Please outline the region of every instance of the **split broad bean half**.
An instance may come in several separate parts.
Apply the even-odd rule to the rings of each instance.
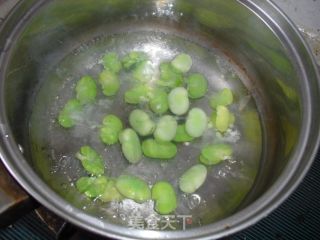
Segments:
[[[121,121],[117,116],[110,114],[104,117],[101,129],[100,130],[100,138],[102,142],[108,145],[114,144],[118,142],[119,135],[120,133],[123,129],[123,125]]]
[[[97,88],[96,84],[94,80],[91,76],[83,76],[77,83],[75,89],[76,93],[76,97],[81,104],[85,104],[92,103],[95,101],[97,94]]]
[[[81,113],[82,109],[82,106],[80,102],[76,99],[72,99],[68,101],[60,112],[58,118],[58,122],[62,127],[66,128],[70,128],[74,126],[78,117]]]
[[[79,152],[76,153],[76,158],[80,160],[85,170],[89,173],[96,176],[100,175],[104,173],[104,161],[101,155],[98,154],[94,149],[89,146],[85,146],[81,147]]]

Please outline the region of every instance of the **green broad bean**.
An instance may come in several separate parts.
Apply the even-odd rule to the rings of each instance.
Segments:
[[[128,70],[134,67],[138,64],[142,62],[147,60],[148,59],[146,54],[143,52],[134,51],[129,53],[122,59],[122,63],[124,67],[124,68]]]
[[[196,164],[190,168],[180,177],[179,182],[179,187],[182,192],[187,193],[193,193],[202,186],[206,179],[207,175],[207,169],[204,165],[200,164]]]
[[[234,115],[229,111],[227,107],[223,106],[217,106],[215,114],[213,114],[212,118],[215,122],[214,121],[214,126],[215,126],[217,130],[223,133],[228,129],[230,125],[234,123]]]
[[[81,112],[82,110],[82,106],[80,102],[76,99],[72,99],[70,100],[69,100],[60,112],[58,117],[58,121],[61,126],[65,128],[70,128],[74,126],[76,122],[75,121],[77,117]]]
[[[121,70],[122,66],[121,61],[119,59],[117,54],[113,52],[109,52],[111,53],[107,53],[103,58],[103,64],[106,70],[108,70],[114,73],[118,73]]]
[[[189,103],[188,93],[186,89],[182,87],[180,87],[172,89],[168,96],[169,107],[170,111],[176,115],[181,115],[185,114],[188,110],[189,109],[190,101]]]
[[[106,96],[113,96],[119,91],[120,85],[120,81],[117,75],[109,70],[105,70],[101,72],[99,76],[99,82],[102,88],[103,94]]]
[[[206,114],[202,109],[198,108],[194,108],[190,110],[187,117],[185,125],[186,132],[192,137],[201,137],[207,128],[208,120]]]
[[[145,112],[139,109],[136,109],[132,111],[129,116],[129,122],[132,128],[141,136],[146,136],[152,134],[155,128],[155,124],[151,119],[149,115]]]
[[[144,61],[140,63],[136,65],[136,66],[133,70],[132,75],[134,79],[138,81],[143,83],[147,83],[147,82],[151,81],[154,75],[154,70],[150,62],[148,61]]]
[[[151,192],[152,196],[152,198],[155,202],[155,210],[160,214],[168,214],[174,211],[177,207],[177,199],[176,194],[173,187],[169,182],[164,181],[160,181],[153,185]]]
[[[190,75],[187,79],[187,87],[188,93],[190,98],[195,99],[203,97],[206,93],[208,89],[208,84],[207,79],[201,74],[198,73]]]
[[[142,158],[142,153],[140,141],[138,136],[135,131],[129,128],[127,128],[120,133],[119,138],[120,144],[121,142],[122,151],[125,157],[129,162],[134,164],[139,162]]]
[[[158,141],[164,141],[168,142],[174,139],[175,135],[176,135],[177,125],[178,125],[176,119],[172,116],[168,115],[164,115],[166,116],[161,117],[158,122],[155,129],[154,134],[154,138]]]
[[[116,181],[116,187],[119,192],[125,197],[129,199],[131,199],[139,203],[141,203],[151,199],[151,192],[149,187],[147,183],[141,179],[135,176],[127,175],[120,175]]]
[[[142,150],[144,155],[150,158],[161,159],[170,159],[176,156],[177,152],[177,148],[176,145],[170,142],[160,142],[153,139],[148,139],[142,142]]]
[[[94,102],[96,98],[97,92],[97,87],[95,82],[92,77],[88,76],[84,76],[77,82],[75,90],[76,92],[76,97],[79,101],[81,104],[85,104]]]
[[[84,193],[87,197],[92,198],[100,197],[105,191],[108,184],[108,178],[105,176],[100,176],[98,177],[83,177],[77,180],[79,181],[76,182],[76,186],[79,192]]]
[[[170,62],[164,62],[160,64],[160,80],[156,83],[160,86],[172,88],[178,87],[183,85],[183,74],[174,69]]]
[[[151,93],[149,97],[150,98],[149,102],[149,106],[152,111],[157,114],[162,114],[168,111],[169,107],[168,100],[168,95],[164,90],[160,89],[154,89]]]
[[[233,113],[228,110],[229,112],[228,126],[227,128],[224,126],[220,126],[226,124],[224,121],[225,120],[227,115],[225,110],[222,107],[222,112],[221,109],[219,110],[220,114],[219,113],[220,117],[220,124],[218,124],[219,128],[220,129],[218,129],[216,124],[217,120],[217,111],[213,111],[211,115],[211,121],[214,127],[216,128],[221,132],[223,133],[225,131],[231,126],[233,125],[236,119]],[[217,109],[220,108],[218,105]],[[222,114],[222,118],[221,116]]]
[[[224,144],[212,144],[203,148],[201,151],[200,161],[204,164],[209,165],[215,165],[221,162],[226,159],[230,158],[232,156],[233,152],[232,148],[230,145]]]
[[[175,137],[174,137],[173,141],[176,142],[180,143],[185,142],[189,142],[193,140],[194,138],[189,135],[186,131],[185,126],[185,124],[180,124],[182,125],[178,125]]]
[[[79,192],[84,193],[93,183],[95,179],[95,177],[82,177],[78,179],[76,183],[76,187]]]
[[[104,143],[108,145],[114,144],[118,142],[119,135],[120,133],[123,129],[123,125],[121,121],[117,116],[111,114],[104,117],[103,122],[102,128],[100,130],[100,138],[102,141]]]
[[[213,95],[210,99],[210,105],[213,109],[217,107],[218,106],[227,106],[231,104],[232,104],[233,100],[233,94],[231,90],[227,88],[226,88],[222,90],[215,95]]]
[[[107,184],[105,189],[104,190],[104,191],[99,197],[100,200],[104,202],[119,201],[123,199],[123,196],[121,195],[116,187],[116,181],[112,179],[110,179]]]
[[[171,63],[174,68],[178,71],[185,73],[189,71],[192,65],[192,60],[190,56],[184,53],[177,55],[172,61]]]
[[[126,91],[124,96],[125,100],[126,103],[133,104],[139,104],[139,103],[148,101],[148,95],[150,91],[150,89],[148,86],[144,85],[139,85],[137,86],[132,88]]]
[[[85,146],[81,147],[79,152],[77,153],[76,154],[76,158],[77,158],[81,161],[82,165],[87,172],[93,175],[100,175],[104,173],[104,162],[101,155],[98,154],[94,149],[89,146]]]

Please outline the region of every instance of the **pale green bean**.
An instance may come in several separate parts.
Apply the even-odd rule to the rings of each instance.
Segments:
[[[217,130],[223,133],[229,128],[229,126],[233,124],[235,119],[234,115],[229,111],[227,107],[223,106],[217,106],[216,110],[217,111],[212,113],[211,119],[213,122]]]
[[[208,83],[205,77],[202,75],[198,73],[190,75],[187,79],[187,87],[188,93],[190,98],[195,99],[203,97],[206,93],[208,89]]]
[[[160,64],[160,80],[156,83],[160,86],[171,88],[173,88],[178,87],[183,85],[183,74],[175,69],[171,64],[170,62],[164,62]]]
[[[76,97],[79,101],[81,104],[85,104],[94,102],[96,98],[97,92],[97,87],[95,82],[92,77],[88,76],[84,76],[78,81],[75,89],[76,93]]]
[[[100,138],[102,141],[104,143],[108,145],[114,144],[118,142],[119,135],[123,128],[123,125],[121,121],[117,116],[111,114],[104,117],[103,122],[102,128],[100,130]]]
[[[121,61],[119,59],[117,54],[113,52],[110,52],[105,55],[102,60],[103,60],[103,64],[105,68],[106,69],[112,72],[117,73],[121,70],[122,66]]]
[[[105,176],[100,176],[98,177],[83,177],[77,180],[79,181],[76,182],[76,186],[79,191],[79,192],[83,193],[90,198],[94,198],[99,197],[103,194],[107,186],[108,182],[108,178]]]
[[[116,182],[116,187],[117,189],[122,195],[139,203],[141,203],[151,199],[151,192],[147,183],[141,179],[135,176],[127,175],[123,175],[119,176]]]
[[[201,137],[207,128],[208,120],[206,114],[202,109],[198,108],[194,108],[190,110],[187,117],[185,127],[188,134],[193,137]]]
[[[232,104],[233,100],[233,94],[231,90],[227,88],[226,88],[222,90],[215,95],[213,95],[210,99],[210,105],[213,109],[220,105],[221,106],[227,106],[231,104]]]
[[[119,91],[120,85],[120,81],[117,75],[114,73],[108,70],[103,70],[99,76],[99,81],[103,91],[103,94],[106,96],[113,96]]]
[[[155,202],[155,210],[160,214],[168,214],[174,211],[177,207],[177,199],[176,194],[173,187],[169,182],[164,181],[160,181],[156,183],[155,183],[152,188],[152,198]]]
[[[180,178],[179,181],[179,187],[182,192],[189,193],[193,193],[202,186],[206,179],[207,175],[207,170],[205,166],[201,164],[196,164],[190,168],[186,171],[184,173]]]
[[[168,96],[166,92],[164,90],[160,89],[154,89],[150,94],[149,106],[152,111],[157,114],[162,114],[168,111],[169,107],[168,100]]]
[[[130,89],[125,92],[125,102],[131,104],[139,104],[139,103],[148,101],[148,95],[150,91],[150,89],[148,86],[144,85],[139,85]]]
[[[160,142],[153,139],[148,139],[142,142],[142,150],[144,155],[150,158],[161,159],[170,159],[176,156],[177,152],[177,148],[176,145],[170,142]]]
[[[180,87],[172,89],[168,96],[169,107],[172,113],[173,113],[176,115],[182,115],[186,113],[188,111],[190,103],[189,102],[188,93],[186,89],[182,87]]]
[[[158,122],[155,129],[154,134],[154,138],[158,141],[172,141],[176,134],[177,126],[178,125],[176,119],[172,116],[168,115],[164,115],[166,116],[161,117]]]
[[[79,152],[76,153],[76,158],[77,158],[81,161],[82,165],[87,172],[94,175],[100,175],[104,173],[104,162],[101,155],[98,154],[94,149],[89,146],[84,146],[82,147],[81,147]]]
[[[104,202],[119,201],[123,199],[123,196],[121,195],[116,187],[116,181],[112,179],[110,179],[107,184],[103,192],[99,197],[100,200]]]
[[[185,126],[185,124],[180,124],[182,125],[178,125],[175,138],[172,140],[175,142],[181,143],[184,142],[189,142],[193,140],[194,138],[189,135],[186,131]]]
[[[151,63],[148,61],[144,61],[140,63],[134,68],[132,75],[134,79],[142,83],[146,83],[152,80],[152,79],[154,75],[154,70]]]
[[[149,115],[145,112],[139,109],[136,109],[132,111],[129,116],[129,122],[132,128],[141,136],[146,136],[152,134],[155,128],[155,124],[151,119]]]
[[[127,128],[120,133],[119,138],[120,144],[121,142],[122,151],[125,157],[129,162],[134,164],[139,162],[142,158],[142,153],[140,141],[138,136],[135,131],[129,128]]]
[[[174,68],[179,71],[183,73],[185,73],[189,71],[192,65],[192,60],[190,56],[186,54],[182,53],[182,54],[177,55],[172,61],[171,63]]]
[[[208,165],[214,165],[219,163],[223,161],[232,157],[233,151],[231,146],[227,144],[212,144],[203,148],[201,151],[200,161],[205,164]]]
[[[69,128],[73,127],[76,123],[77,116],[79,116],[82,110],[82,106],[80,102],[76,99],[73,99],[69,100],[60,112],[58,117],[58,121],[61,126],[65,128]]]

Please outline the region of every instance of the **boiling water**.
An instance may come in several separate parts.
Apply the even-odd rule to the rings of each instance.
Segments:
[[[102,219],[129,226],[133,217],[142,217],[147,225],[149,217],[159,216],[154,212],[152,200],[143,204],[138,204],[130,200],[125,200],[121,202],[103,203],[98,200],[89,200],[75,189],[75,183],[78,178],[86,175],[79,161],[75,157],[75,153],[84,145],[90,145],[102,155],[106,164],[106,175],[115,178],[124,172],[141,177],[151,185],[160,180],[166,180],[172,183],[178,195],[178,207],[173,215],[180,217],[174,225],[178,228],[182,227],[181,216],[189,216],[188,227],[209,223],[231,214],[239,205],[251,188],[258,170],[261,148],[261,128],[257,110],[252,97],[243,84],[244,78],[230,62],[217,50],[208,48],[175,35],[149,31],[100,36],[76,47],[57,64],[49,68],[42,76],[42,84],[35,96],[33,111],[30,121],[30,141],[32,145],[32,155],[35,166],[46,182],[63,197],[78,207]],[[111,51],[118,53],[121,57],[131,51],[142,51],[148,53],[157,79],[159,62],[171,60],[178,53],[185,52],[192,56],[193,62],[191,72],[203,73],[209,82],[209,90],[206,96],[198,100],[192,100],[191,107],[199,106],[210,116],[212,111],[209,106],[209,97],[215,92],[225,87],[232,89],[235,95],[235,102],[230,108],[237,118],[234,125],[225,135],[221,135],[212,128],[207,130],[204,136],[192,142],[178,145],[178,153],[176,157],[168,161],[162,161],[145,158],[136,165],[128,164],[121,152],[119,144],[107,146],[102,143],[99,138],[99,130],[103,117],[107,114],[115,114],[123,120],[124,124],[128,127],[128,115],[136,106],[125,104],[123,97],[124,91],[131,86],[132,80],[129,73],[121,73],[120,78],[122,82],[120,92],[114,97],[104,97],[100,91],[95,104],[85,106],[83,114],[79,117],[77,125],[71,129],[63,129],[57,122],[57,115],[68,99],[75,97],[74,87],[79,79],[84,75],[91,75],[96,79],[102,70],[101,59],[104,54]],[[201,149],[204,145],[220,142],[230,143],[234,150],[233,158],[225,161],[218,165],[208,168],[208,176],[204,185],[193,194],[183,194],[178,188],[178,179],[188,168],[197,163]]]

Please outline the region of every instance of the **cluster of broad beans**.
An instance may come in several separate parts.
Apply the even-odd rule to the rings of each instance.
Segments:
[[[106,145],[121,144],[122,154],[130,164],[136,164],[142,160],[143,156],[161,161],[173,159],[177,153],[177,148],[184,143],[192,144],[194,140],[201,137],[210,126],[223,134],[234,123],[235,118],[228,108],[233,101],[233,95],[230,89],[225,88],[209,97],[209,103],[213,112],[209,118],[203,109],[196,107],[192,107],[192,101],[204,97],[208,90],[208,80],[200,73],[189,73],[192,66],[192,58],[184,53],[179,54],[170,61],[159,63],[159,78],[151,83],[150,79],[154,77],[151,62],[146,53],[134,51],[127,54],[120,60],[118,55],[113,52],[109,52],[102,58],[103,70],[100,74],[97,81],[90,76],[84,76],[76,84],[74,98],[69,100],[61,110],[58,117],[58,121],[61,126],[67,129],[71,128],[77,124],[77,117],[83,110],[84,106],[95,102],[99,88],[105,96],[112,97],[118,94],[121,83],[119,75],[120,71],[125,71],[131,74],[133,83],[131,88],[127,89],[123,97],[127,104],[135,105],[136,109],[130,112],[128,121],[131,126],[125,126],[122,120],[114,114],[108,114],[101,121],[99,132],[101,141]],[[160,214],[169,214],[177,208],[177,193],[170,182],[163,180],[157,182],[151,186],[138,176],[123,174],[114,179],[105,175],[105,163],[101,155],[90,146],[84,146],[75,154],[88,174],[78,179],[76,183],[77,190],[92,199],[99,199],[106,202],[130,199],[140,203],[150,200],[154,200],[154,210]],[[217,164],[231,157],[233,152],[230,145],[221,143],[215,144],[209,143],[201,149],[198,161],[179,177],[179,187],[180,191],[187,194],[194,193],[203,185],[207,177],[207,166]]]

